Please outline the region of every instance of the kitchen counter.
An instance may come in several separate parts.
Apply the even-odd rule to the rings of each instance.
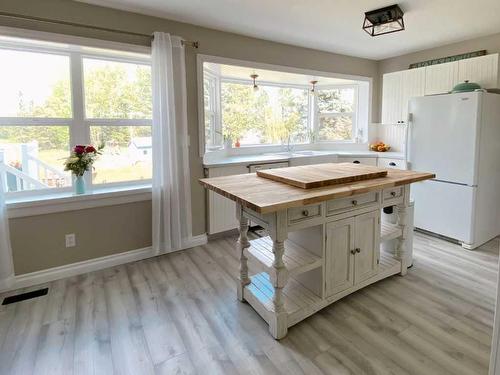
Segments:
[[[295,158],[311,158],[323,156],[352,157],[381,158],[404,159],[404,154],[401,152],[385,152],[363,151],[328,151],[322,150],[320,151],[302,151],[282,152],[244,155],[218,156],[207,158],[203,164],[205,168],[211,168],[228,166],[243,165],[257,164],[279,162],[289,161]]]

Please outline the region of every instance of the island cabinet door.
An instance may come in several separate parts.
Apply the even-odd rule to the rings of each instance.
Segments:
[[[354,250],[355,240],[354,235],[355,217],[328,223],[326,226],[326,258],[325,281],[325,290],[326,296],[330,296],[350,288],[354,285]]]
[[[379,210],[360,215],[355,217],[355,247],[354,268],[355,284],[359,283],[377,274],[378,270],[380,247],[380,211]]]

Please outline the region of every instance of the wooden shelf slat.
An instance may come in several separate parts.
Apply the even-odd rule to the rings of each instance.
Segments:
[[[319,267],[322,265],[322,258],[316,255],[290,240],[286,240],[283,261],[288,271],[291,276],[306,272]],[[267,236],[250,241],[251,246],[245,250],[246,252],[264,266],[269,269],[271,269],[275,258],[272,250],[273,242],[269,236]]]
[[[288,314],[292,314],[311,305],[312,305],[322,302],[321,298],[291,277],[283,290],[283,297],[285,308]],[[261,272],[250,277],[251,283],[244,288],[250,291],[257,300],[270,312],[274,312],[273,298],[274,294],[274,290],[268,272]]]
[[[379,273],[384,272],[384,270],[389,269],[397,268],[401,267],[401,262],[393,257],[392,255],[386,252],[382,251],[381,251],[380,255],[379,268]]]
[[[380,238],[381,242],[391,240],[399,237],[402,236],[402,229],[396,224],[389,224],[391,223],[382,222],[381,225],[381,234]]]

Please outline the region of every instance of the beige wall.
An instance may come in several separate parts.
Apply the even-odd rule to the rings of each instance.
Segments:
[[[27,273],[131,250],[139,249],[151,246],[151,201],[143,201],[107,207],[102,207],[28,217],[10,219],[11,240],[16,274],[22,274]],[[69,233],[76,233],[76,247],[65,248],[65,235]]]
[[[197,53],[303,68],[308,68],[322,71],[374,77],[374,91],[372,118],[378,119],[378,88],[378,65],[376,61],[329,53],[261,40],[172,21],[99,7],[70,1],[52,0],[1,0],[0,11],[66,21],[149,34],[155,31],[163,31],[201,42],[199,50],[188,48],[186,54],[188,109],[188,130],[191,138],[190,159],[192,182],[193,234],[197,235],[205,232],[205,193],[197,181],[203,175],[202,160],[198,153],[198,126],[196,60]],[[60,215],[48,215],[45,219],[53,223],[49,229],[45,227],[43,234],[38,228],[37,224],[41,219],[36,217],[13,221],[13,235],[14,251],[18,260],[15,267],[21,267],[18,252],[22,252],[24,257],[33,252],[47,250],[32,243],[25,243],[18,237],[22,235],[21,224],[35,231],[34,237],[60,237],[59,225],[63,226],[65,221],[76,223],[83,212],[64,213],[64,221]],[[81,28],[25,21],[9,20],[0,18],[0,25],[17,27],[139,44],[149,44],[147,38],[105,33]],[[80,236],[89,247],[95,246],[97,250],[94,255],[106,255],[103,247],[98,244],[99,238],[107,234],[102,227],[93,227],[95,232],[86,231],[84,235]],[[116,216],[122,212],[123,207],[109,207],[101,210],[109,218]],[[110,246],[115,248],[119,245],[128,249],[132,247],[125,241],[118,241]],[[45,260],[44,265],[49,266],[61,263],[54,258],[52,262]],[[16,273],[27,272],[30,267],[16,268]],[[43,246],[49,246],[50,241],[46,240]],[[143,217],[145,223],[149,221],[149,217]],[[52,255],[57,258],[58,250]],[[119,237],[119,231],[112,234]],[[142,211],[147,216],[150,212]]]
[[[396,57],[379,61],[379,83],[380,81],[378,96],[380,100],[378,113],[380,114],[381,104],[382,76],[385,72],[386,73],[408,69],[410,64],[423,61],[465,53],[480,50],[487,50],[487,54],[494,53],[500,53],[500,33],[473,39],[417,52]]]

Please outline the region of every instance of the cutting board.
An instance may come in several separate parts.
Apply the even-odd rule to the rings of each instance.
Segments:
[[[349,163],[327,163],[321,164],[299,166],[257,171],[257,175],[261,177],[295,186],[300,188],[307,189],[322,187],[378,178],[387,176],[388,170],[372,166]]]

